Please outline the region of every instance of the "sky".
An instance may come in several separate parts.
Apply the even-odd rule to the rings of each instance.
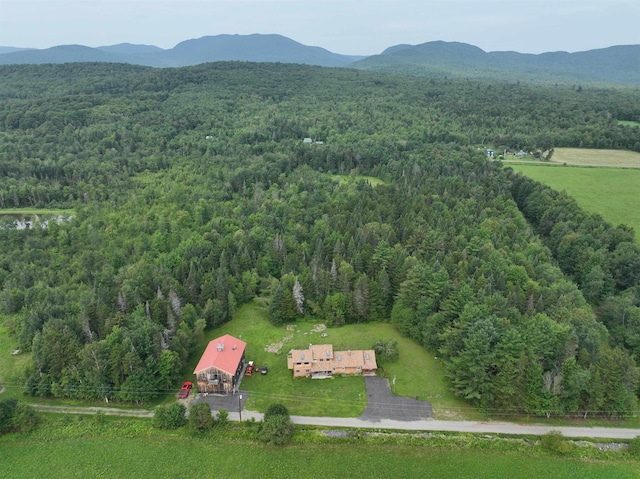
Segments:
[[[465,42],[488,51],[517,51],[523,53],[540,53],[548,51],[581,51],[617,45],[640,44],[640,0],[171,0],[0,0],[0,46],[46,48],[57,45],[78,44],[94,47],[121,43],[148,44],[168,49],[185,40],[220,34],[280,34],[305,45],[319,46],[336,53],[351,55],[371,55],[397,44],[417,44],[438,40]]]

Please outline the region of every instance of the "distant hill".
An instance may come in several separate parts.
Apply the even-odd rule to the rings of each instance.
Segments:
[[[153,45],[136,45],[128,43],[94,48],[78,45],[64,45],[41,50],[0,47],[0,64],[23,64],[97,62],[125,63],[157,67],[179,67],[219,61],[275,62],[304,64],[331,67],[341,67],[424,76],[534,82],[586,84],[591,83],[640,85],[640,45],[614,46],[607,48],[574,53],[552,52],[535,55],[515,52],[486,52],[478,47],[463,43],[437,41],[414,45],[403,44],[389,47],[380,54],[368,57],[336,54],[319,47],[307,46],[283,36],[274,34],[232,35],[224,34],[183,41],[173,48],[165,50]]]
[[[596,82],[628,84],[640,84],[640,45],[615,46],[607,48],[574,53],[560,52],[552,52],[540,54],[525,54],[514,52],[486,52],[477,47],[463,43],[435,41],[417,45],[399,45],[388,48],[379,55],[371,56],[354,63],[351,67],[366,70],[407,73],[413,75],[458,77],[478,79],[487,78],[502,78],[508,80],[543,81],[566,81],[592,83]]]
[[[94,48],[76,45],[59,46],[41,50],[31,49],[8,51],[4,53],[0,49],[0,64],[30,64],[53,63],[94,62],[112,62],[136,64],[157,67],[178,67],[227,60],[238,61],[294,63],[334,67],[345,66],[363,57],[336,54],[319,47],[307,46],[280,35],[270,35],[255,34],[251,35],[226,35],[208,36],[181,42],[172,49],[164,50],[155,46],[145,45],[121,44]]]

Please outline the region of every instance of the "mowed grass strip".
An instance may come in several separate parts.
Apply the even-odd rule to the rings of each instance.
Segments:
[[[597,149],[565,148],[556,148],[551,159],[552,163],[565,163],[568,165],[586,165],[616,167],[640,167],[640,153],[629,151],[619,150]]]
[[[0,396],[0,400],[10,397],[20,399],[23,397],[21,384],[17,381],[24,367],[30,362],[31,354],[20,353],[14,356],[12,353],[16,348],[16,342],[11,338],[5,325],[0,321],[0,390],[4,389],[4,391]]]
[[[374,439],[346,440],[316,439],[310,443],[303,441],[283,447],[275,447],[236,437],[223,431],[199,438],[188,436],[185,431],[169,432],[152,429],[148,420],[115,421],[91,428],[77,423],[75,418],[69,418],[66,425],[42,425],[38,431],[30,434],[11,434],[0,437],[3,476],[14,479],[44,477],[51,479],[99,477],[104,478],[213,477],[280,478],[284,479],[327,478],[435,477],[444,479],[485,478],[536,478],[540,477],[567,478],[615,479],[638,478],[638,461],[619,459],[600,460],[553,456],[532,451],[513,451],[497,443],[486,448],[465,447],[463,442],[458,446],[434,445],[424,441],[394,444]],[[85,424],[93,419],[84,419]]]
[[[624,224],[635,229],[636,239],[639,240],[640,228],[640,170],[631,169],[591,168],[548,166],[514,164],[509,166],[515,170],[558,191],[565,191],[574,198],[583,209],[589,212],[598,213],[607,221],[615,225]]]
[[[307,348],[309,344],[332,344],[335,350],[370,349],[378,339],[390,339],[398,341],[400,356],[398,360],[391,363],[379,362],[379,375],[392,379],[396,376],[395,394],[431,401],[437,419],[477,419],[481,417],[476,410],[447,391],[443,366],[434,356],[412,340],[403,336],[390,323],[372,323],[354,324],[324,329],[324,325],[311,321],[303,321],[287,326],[275,326],[269,323],[267,307],[257,299],[239,308],[232,321],[217,329],[206,333],[207,342],[226,333],[247,341],[246,360],[252,360],[257,366],[268,365],[268,375],[255,374],[242,380],[241,388],[250,392],[246,408],[250,410],[264,411],[272,402],[283,402],[294,415],[346,417],[358,417],[366,408],[366,391],[363,378],[355,376],[336,376],[330,379],[293,378],[292,373],[287,367],[287,355],[290,350]],[[194,368],[199,358],[197,354],[192,360]]]

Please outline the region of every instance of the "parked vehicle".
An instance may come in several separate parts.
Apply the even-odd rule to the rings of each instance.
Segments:
[[[181,389],[178,394],[178,398],[182,399],[187,398],[193,386],[192,382],[188,381],[184,382]]]
[[[268,373],[268,369],[267,365],[263,365],[261,369],[261,373],[262,375],[266,375]]]
[[[246,370],[245,375],[248,376],[252,376],[252,374],[254,370],[254,363],[253,361],[249,361]]]

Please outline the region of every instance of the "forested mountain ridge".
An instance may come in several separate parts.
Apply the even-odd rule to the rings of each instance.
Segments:
[[[539,54],[524,54],[516,52],[486,52],[477,47],[463,43],[437,41],[416,45],[398,45],[389,47],[379,54],[367,57],[343,55],[318,47],[304,45],[281,35],[214,35],[183,41],[172,48],[164,50],[154,46],[123,44],[93,48],[79,45],[63,45],[45,49],[14,49],[10,47],[0,47],[0,64],[29,64],[87,62],[105,62],[134,64],[157,67],[178,67],[220,61],[278,62],[363,69],[435,77],[448,77],[492,80],[579,84],[610,83],[625,85],[637,85],[640,81],[640,45],[624,45],[573,53],[563,52],[550,52]]]
[[[227,322],[236,306],[259,294],[269,296],[273,322],[295,321],[303,313],[333,324],[391,319],[402,332],[440,353],[456,394],[483,407],[537,414],[597,414],[623,416],[637,410],[640,309],[636,269],[617,266],[638,263],[640,255],[632,230],[607,224],[536,184],[529,185],[476,148],[483,143],[541,151],[562,145],[640,148],[640,130],[618,125],[616,119],[635,119],[640,112],[640,94],[631,90],[573,89],[416,78],[307,66],[229,62],[162,70],[127,65],[89,64],[0,67],[0,203],[5,206],[73,207],[73,221],[30,230],[0,229],[0,303],[6,324],[24,349],[32,350],[34,364],[23,380],[27,394],[142,401],[171,387],[205,329]],[[333,175],[373,175],[385,181],[375,188],[363,181],[335,181]],[[600,322],[585,298],[609,311]],[[550,237],[543,245],[533,228]],[[305,136],[324,143],[303,144]],[[303,290],[303,305],[292,293]]]
[[[379,55],[370,56],[349,66],[356,68],[376,71],[399,72],[427,76],[481,79],[500,79],[513,81],[580,82],[594,83],[594,82],[636,85],[640,82],[640,45],[613,46],[608,48],[571,53],[565,52],[550,52],[539,54],[524,54],[516,52],[486,52],[477,47],[457,42],[430,42],[418,45],[400,45],[389,48]]]
[[[43,49],[29,49],[4,53],[0,49],[0,64],[33,64],[83,62],[102,62],[125,63],[157,67],[175,67],[193,65],[209,62],[228,61],[277,62],[339,67],[345,66],[363,57],[336,54],[319,47],[303,45],[284,36],[255,34],[251,35],[230,35],[224,34],[183,41],[170,49],[164,50],[156,46],[123,44],[93,48],[79,45],[64,45]]]

